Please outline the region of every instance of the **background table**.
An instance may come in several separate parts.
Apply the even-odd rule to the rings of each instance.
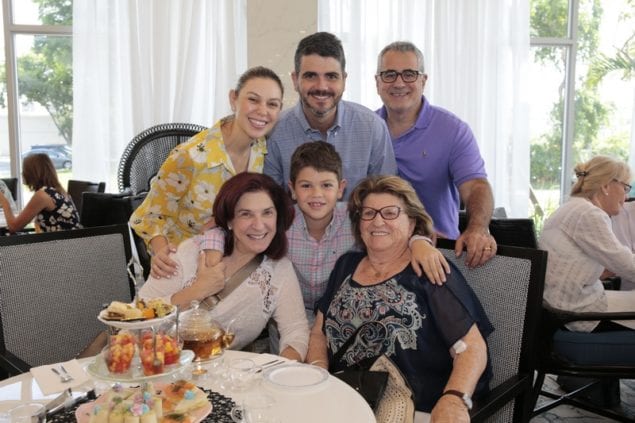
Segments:
[[[353,422],[358,423],[375,422],[374,414],[363,398],[349,386],[333,376],[329,376],[326,382],[320,386],[307,389],[300,388],[295,390],[277,388],[264,381],[256,387],[252,389],[269,394],[275,401],[275,412],[281,423],[291,423],[300,422],[311,423],[340,422],[344,423]],[[21,403],[28,402],[38,402],[46,404],[58,395],[52,395],[47,397],[43,396],[38,386],[29,373],[26,373],[0,382],[0,412],[5,411]],[[225,392],[220,386],[219,380],[212,375],[195,379],[191,378],[188,368],[175,377],[191,380],[198,385],[205,388],[210,388],[224,395],[233,397],[238,403],[240,395],[247,395],[247,392],[241,393]],[[231,360],[237,358],[251,358],[262,364],[262,358],[258,354],[239,351],[225,351],[224,360]],[[92,381],[75,390],[78,395],[93,388],[97,383],[97,388],[104,388],[104,382]],[[86,365],[91,362],[94,358],[81,360]]]

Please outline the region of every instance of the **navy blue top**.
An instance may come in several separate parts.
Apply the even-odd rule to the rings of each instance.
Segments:
[[[35,219],[35,223],[44,232],[49,232],[76,229],[82,228],[79,218],[79,214],[70,197],[66,197],[52,187],[43,187],[42,190],[53,199],[56,208],[52,211],[42,209]]]
[[[328,287],[317,308],[324,314],[323,330],[327,337],[328,353],[332,372],[384,353],[393,360],[407,379],[415,395],[415,409],[429,413],[440,397],[452,370],[453,360],[449,351],[456,342],[465,336],[472,325],[476,323],[483,337],[487,337],[494,329],[476,296],[458,269],[453,266],[446,283],[441,286],[432,284],[425,276],[418,277],[409,265],[398,274],[383,282],[370,286],[361,285],[352,279],[355,269],[366,254],[361,252],[352,252],[344,255],[338,260],[330,277]],[[380,322],[363,328],[342,358],[340,363],[333,363],[333,355],[348,338],[365,322]],[[475,398],[487,391],[492,372],[488,353],[487,367],[478,383],[474,394]]]

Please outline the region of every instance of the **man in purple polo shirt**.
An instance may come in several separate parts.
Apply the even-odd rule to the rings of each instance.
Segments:
[[[385,105],[376,112],[386,121],[392,139],[399,175],[410,182],[414,187],[426,209],[433,219],[436,230],[443,236],[457,240],[455,252],[459,255],[467,248],[466,262],[468,266],[480,266],[496,254],[496,242],[489,232],[488,228],[493,210],[493,195],[476,141],[468,125],[450,112],[431,105],[422,94],[428,77],[424,72],[423,54],[413,43],[400,41],[389,44],[379,53],[376,79],[377,91]],[[458,212],[461,199],[465,205],[468,217],[468,225],[462,235],[458,232]]]

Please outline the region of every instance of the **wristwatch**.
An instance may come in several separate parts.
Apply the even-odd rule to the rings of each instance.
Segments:
[[[468,394],[461,392],[457,390],[448,390],[444,392],[443,392],[442,396],[447,395],[453,395],[459,397],[463,402],[469,411],[472,409],[473,403],[471,398]]]

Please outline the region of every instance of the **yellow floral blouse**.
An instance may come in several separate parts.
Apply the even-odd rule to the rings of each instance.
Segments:
[[[211,128],[195,135],[188,141],[175,147],[161,167],[151,184],[150,190],[144,202],[135,210],[130,219],[130,223],[135,232],[148,243],[154,236],[163,235],[172,243],[177,245],[182,241],[201,232],[201,228],[213,218],[212,205],[219,190],[223,183],[236,174],[235,170],[224,144],[221,129],[222,119]],[[248,167],[248,171],[262,173],[266,151],[265,138],[261,138],[252,143]]]

